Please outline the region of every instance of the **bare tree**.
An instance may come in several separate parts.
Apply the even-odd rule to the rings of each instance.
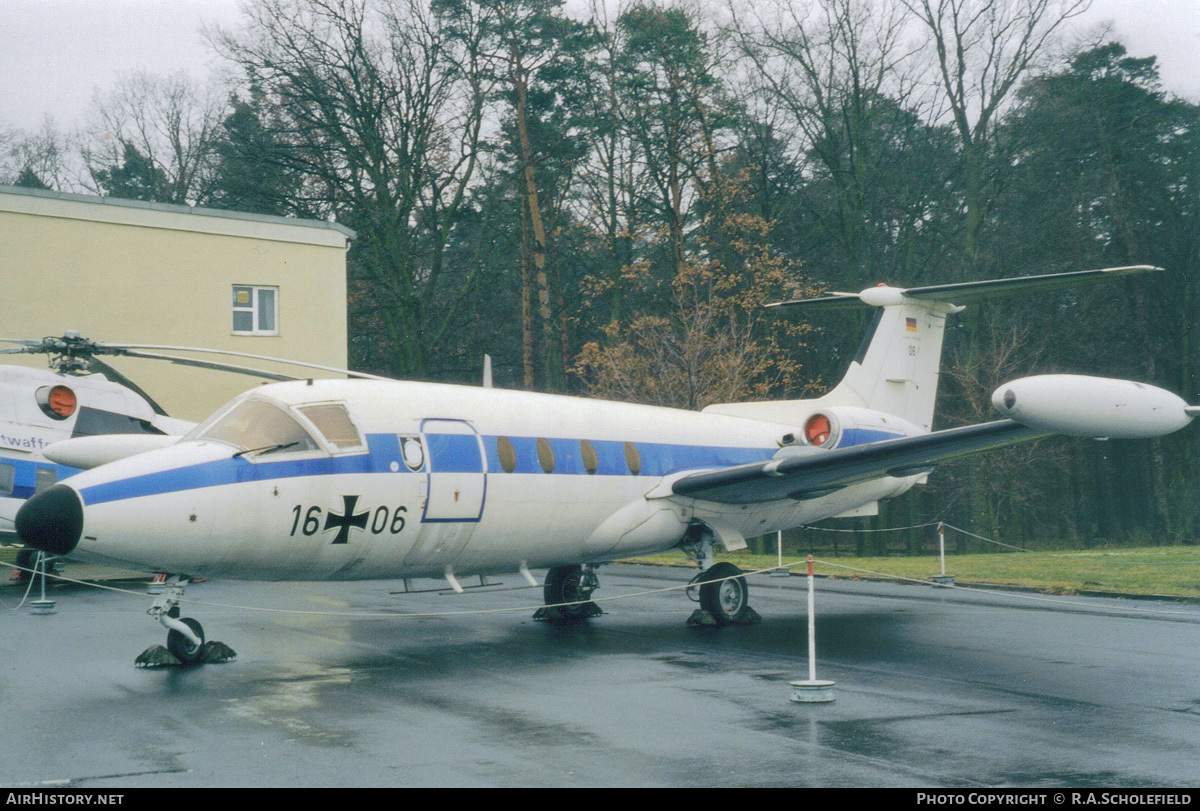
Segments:
[[[914,146],[908,142],[919,129],[913,122],[934,117],[930,94],[921,95],[914,71],[906,7],[898,0],[820,0],[812,5],[778,4],[773,14],[760,12],[753,24],[743,15],[733,15],[730,28],[751,68],[750,79],[754,92],[788,120],[794,160],[808,166],[809,175],[833,189],[832,207],[824,204],[812,212],[822,221],[823,230],[844,250],[848,264],[858,275],[878,273],[880,257],[871,254],[871,233],[881,225],[871,222],[871,208],[889,177],[900,171],[896,161]],[[919,209],[910,213],[907,223],[887,223],[893,233],[912,226],[923,215]]]
[[[30,134],[13,130],[0,130],[0,182],[27,187],[61,190],[70,185],[71,165],[71,153],[66,137],[57,127],[51,118],[46,117],[38,131]]]
[[[392,3],[369,0],[270,0],[246,6],[246,22],[241,32],[213,32],[216,48],[261,84],[276,136],[286,145],[281,158],[306,179],[310,207],[338,217],[359,231],[355,266],[365,285],[352,302],[359,316],[380,327],[364,354],[382,346],[387,356],[378,363],[395,374],[422,376],[430,371],[430,350],[443,340],[474,280],[470,274],[447,285],[443,258],[450,230],[475,172],[488,88],[481,68],[478,20],[460,21],[451,34],[423,0],[402,0]]]
[[[1086,11],[1092,0],[900,0],[929,32],[936,59],[938,78],[961,145],[964,176],[962,184],[966,214],[963,244],[970,276],[979,270],[980,235],[988,207],[990,179],[986,170],[997,117],[1022,78],[1046,51],[1050,42],[1066,21]]]
[[[176,203],[201,203],[213,165],[213,150],[225,109],[225,94],[214,85],[200,85],[185,72],[164,76],[138,72],[122,76],[110,91],[96,94],[82,135],[81,152],[96,192],[118,194],[126,190],[120,180],[123,171],[146,199]]]

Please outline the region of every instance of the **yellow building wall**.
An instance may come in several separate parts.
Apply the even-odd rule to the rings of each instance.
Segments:
[[[73,329],[96,341],[197,346],[295,359],[342,368],[347,366],[345,234],[332,229],[146,209],[105,207],[94,215],[126,222],[80,219],[100,205],[44,198],[27,198],[0,193],[0,286],[5,300],[0,310],[0,338],[39,338]],[[140,386],[172,416],[198,421],[237,394],[260,384],[262,380],[229,373],[119,357],[105,360]],[[232,333],[232,286],[243,285],[278,286],[278,336],[245,336]],[[332,376],[259,361],[196,355],[199,359],[238,363],[300,377]],[[7,356],[0,361],[45,367],[43,356]],[[39,210],[33,213],[4,210],[16,207]],[[56,205],[69,216],[55,216]]]

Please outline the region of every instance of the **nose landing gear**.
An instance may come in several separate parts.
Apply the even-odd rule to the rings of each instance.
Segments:
[[[224,662],[236,657],[236,653],[223,643],[215,641],[206,642],[203,628],[197,620],[189,617],[180,617],[179,603],[183,596],[188,579],[176,576],[169,580],[164,591],[155,601],[147,613],[165,627],[168,631],[166,647],[157,645],[147,649],[134,661],[137,667],[189,666],[198,664]]]

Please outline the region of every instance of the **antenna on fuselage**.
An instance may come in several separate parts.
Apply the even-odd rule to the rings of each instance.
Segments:
[[[485,388],[493,388],[492,363],[492,359],[490,355],[486,354],[484,356],[483,376],[482,385]]]

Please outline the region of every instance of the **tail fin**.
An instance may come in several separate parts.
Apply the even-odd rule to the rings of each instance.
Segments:
[[[927,302],[905,297],[900,289],[880,287],[867,291],[861,296],[863,302],[879,308],[858,353],[841,381],[820,400],[822,406],[856,406],[897,416],[927,431],[931,430],[939,377],[946,316],[963,309],[940,301]]]
[[[809,309],[837,309],[871,307],[879,308],[859,351],[841,382],[819,400],[710,405],[708,411],[799,425],[816,406],[855,406],[895,415],[925,430],[931,430],[937,390],[946,316],[962,311],[965,305],[989,299],[1040,293],[1114,280],[1130,274],[1161,270],[1150,266],[1133,266],[1036,276],[901,289],[882,285],[855,294],[835,293],[819,298],[775,303],[768,307],[803,307]]]

